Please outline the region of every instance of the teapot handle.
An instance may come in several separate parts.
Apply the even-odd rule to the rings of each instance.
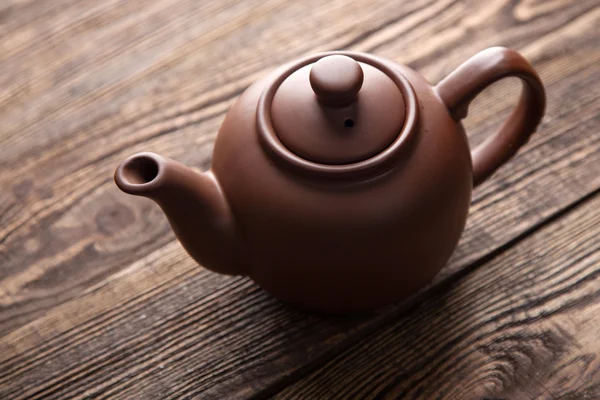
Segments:
[[[529,62],[521,55],[515,51],[501,47],[493,47],[480,52],[465,62],[437,85],[435,89],[456,121],[459,121],[467,116],[469,106],[472,100],[487,87],[500,79],[508,77],[519,77],[523,84],[523,90],[518,104],[498,133],[488,139],[472,151],[473,167],[473,184],[476,186],[492,175],[500,166],[511,158],[521,146],[528,142],[529,138],[535,131],[545,112],[546,100],[544,87],[538,75]]]

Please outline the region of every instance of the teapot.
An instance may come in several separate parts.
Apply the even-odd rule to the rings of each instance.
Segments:
[[[208,269],[222,274],[247,276],[267,292],[291,306],[323,313],[343,314],[369,311],[404,300],[428,284],[447,262],[462,235],[470,206],[472,189],[489,177],[527,142],[545,113],[545,90],[537,73],[525,58],[511,49],[496,46],[479,52],[434,86],[411,68],[374,55],[359,52],[331,51],[312,55],[287,63],[249,86],[229,109],[216,137],[210,169],[202,174],[166,157],[148,152],[136,154],[122,161],[115,171],[115,182],[123,192],[152,199],[162,208],[179,242],[193,259]],[[498,132],[471,152],[461,120],[466,117],[470,102],[486,87],[504,77],[519,77],[523,84],[519,103]]]

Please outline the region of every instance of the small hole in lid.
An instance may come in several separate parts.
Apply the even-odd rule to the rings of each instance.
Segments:
[[[354,120],[352,119],[346,119],[344,122],[345,126],[348,127],[353,127],[354,125]]]

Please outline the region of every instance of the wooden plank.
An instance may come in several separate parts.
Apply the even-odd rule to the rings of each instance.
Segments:
[[[376,49],[379,54],[418,65],[435,81],[481,47],[498,44],[516,47],[532,59],[548,86],[550,101],[547,119],[526,150],[477,192],[469,225],[454,259],[436,281],[440,283],[600,186],[597,125],[600,105],[597,38],[598,11],[593,2],[552,2],[554,9],[505,2],[488,15],[489,8],[474,2],[429,3],[416,1],[403,10],[385,3],[367,6],[360,2],[341,7],[340,2],[284,4],[244,21],[245,25],[209,42],[200,32],[197,43],[178,47],[159,61],[152,60],[136,74],[100,85],[98,93],[72,92],[79,96],[54,109],[49,99],[30,100],[41,112],[15,124],[33,142],[36,126],[47,126],[55,118],[65,130],[41,141],[31,153],[13,136],[0,136],[10,147],[0,157],[8,166],[18,159],[4,158],[21,152],[22,160],[1,176],[0,208],[2,212],[2,316],[6,335],[0,341],[0,393],[3,398],[54,398],[95,396],[116,398],[171,397],[236,398],[256,394],[290,374],[299,372],[350,342],[350,337],[398,313],[402,306],[371,316],[341,320],[308,315],[283,307],[244,279],[217,276],[195,266],[171,237],[164,219],[151,203],[118,195],[110,180],[111,169],[126,154],[143,149],[162,152],[200,167],[206,165],[214,132],[229,102],[249,80],[288,56],[348,43],[350,49]],[[485,92],[467,123],[478,126],[473,139],[488,134],[513,100],[505,86]],[[333,14],[341,21],[327,26],[321,40],[301,33],[315,31],[311,22],[289,31],[289,20],[310,12],[322,23]],[[474,28],[485,27],[484,33],[438,47],[433,44],[458,26],[463,26],[463,37]],[[230,57],[249,62],[227,71],[221,47],[239,42],[249,47]],[[209,75],[196,79],[206,56],[219,66],[221,83],[232,79],[224,89]],[[284,55],[264,54],[263,42],[251,43],[244,36],[263,37]],[[79,71],[81,83],[104,72],[102,67],[90,73]],[[490,25],[507,34],[500,41],[487,30]],[[110,118],[88,118],[93,109],[104,110]],[[400,46],[412,46],[412,52],[397,56]],[[348,23],[358,16],[366,21],[364,26]],[[415,39],[430,50],[416,52]],[[139,93],[132,86],[150,80]],[[115,222],[128,219],[132,222],[123,227]],[[48,310],[45,316],[18,328],[41,314]],[[74,84],[68,80],[61,84],[63,89]],[[526,31],[522,26],[522,18],[529,20]],[[458,11],[473,8],[468,16]]]
[[[201,394],[203,398],[242,398],[267,388],[279,379],[321,359],[344,344],[348,337],[379,322],[370,318],[334,319],[304,314],[284,307],[264,294],[246,280],[218,276],[196,267],[175,242],[147,256],[108,282],[103,282],[86,295],[53,310],[46,316],[4,337],[0,342],[1,365],[0,392],[9,398],[43,398],[80,397],[91,394],[115,398],[148,397],[174,397]],[[544,145],[528,150],[517,163],[527,163],[527,157],[551,157],[546,168],[533,170],[524,180],[537,185],[537,192],[520,193],[506,189],[506,197],[487,209],[473,215],[467,235],[478,235],[493,212],[500,212],[514,225],[521,219],[536,221],[565,206],[567,201],[579,198],[586,191],[598,187],[598,139],[591,135],[586,139],[584,133],[594,129],[581,121],[580,114],[568,114],[574,119]],[[470,252],[461,244],[462,258],[455,258],[448,269],[454,271],[468,267]],[[551,195],[541,187],[552,187],[556,192]],[[558,151],[561,143],[567,143],[565,153]],[[499,174],[506,181],[511,171]],[[586,113],[597,113],[597,109],[586,109]]]
[[[399,398],[450,399],[600,399],[600,240],[600,194],[595,197],[556,222],[549,225],[461,280],[452,282],[441,295],[430,297],[383,330],[348,349],[333,360],[275,396],[279,399],[395,399]]]
[[[368,51],[419,67],[434,82],[476,51],[496,43],[517,47],[537,64],[549,86],[559,114],[548,117],[540,132],[545,132],[550,120],[572,111],[557,100],[568,94],[574,108],[578,102],[585,104],[595,97],[594,86],[579,93],[571,93],[568,85],[589,83],[586,75],[577,80],[572,74],[590,74],[599,56],[592,33],[597,16],[594,2],[554,2],[552,10],[522,3],[499,2],[493,10],[476,2],[414,0],[400,7],[389,2],[305,2],[298,4],[273,0],[269,2],[198,2],[192,1],[128,2],[125,9],[121,3],[87,1],[55,6],[46,2],[52,18],[30,17],[29,3],[17,3],[12,9],[3,41],[2,69],[7,72],[0,98],[0,283],[0,334],[13,330],[81,292],[174,239],[165,218],[149,202],[119,194],[112,181],[113,169],[123,157],[140,150],[156,151],[203,169],[209,164],[214,135],[226,109],[247,84],[281,62],[305,53],[340,47]],[[513,87],[501,84],[479,97],[467,122],[475,142],[491,132],[514,101]],[[481,197],[491,196],[489,205],[501,200],[504,190],[495,195],[501,178],[480,189]],[[440,38],[464,24],[464,33],[452,45],[439,43]],[[486,253],[489,245],[465,246],[476,257]],[[501,214],[497,220],[484,235],[497,235]],[[489,33],[490,25],[507,37],[500,40]],[[572,50],[565,49],[555,35],[565,38]],[[531,145],[545,141],[541,134]],[[319,27],[319,35],[307,34]],[[469,7],[468,19],[462,12]],[[528,20],[528,31],[521,27]]]

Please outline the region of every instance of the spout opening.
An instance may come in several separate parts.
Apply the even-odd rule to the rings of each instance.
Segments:
[[[130,160],[123,166],[123,176],[126,181],[133,184],[144,184],[149,183],[155,179],[158,175],[159,169],[158,163],[149,157],[141,156]]]
[[[125,192],[132,194],[145,192],[159,185],[160,176],[163,174],[163,162],[159,156],[152,153],[140,153],[128,158],[122,162],[115,172],[115,180],[119,188]]]

